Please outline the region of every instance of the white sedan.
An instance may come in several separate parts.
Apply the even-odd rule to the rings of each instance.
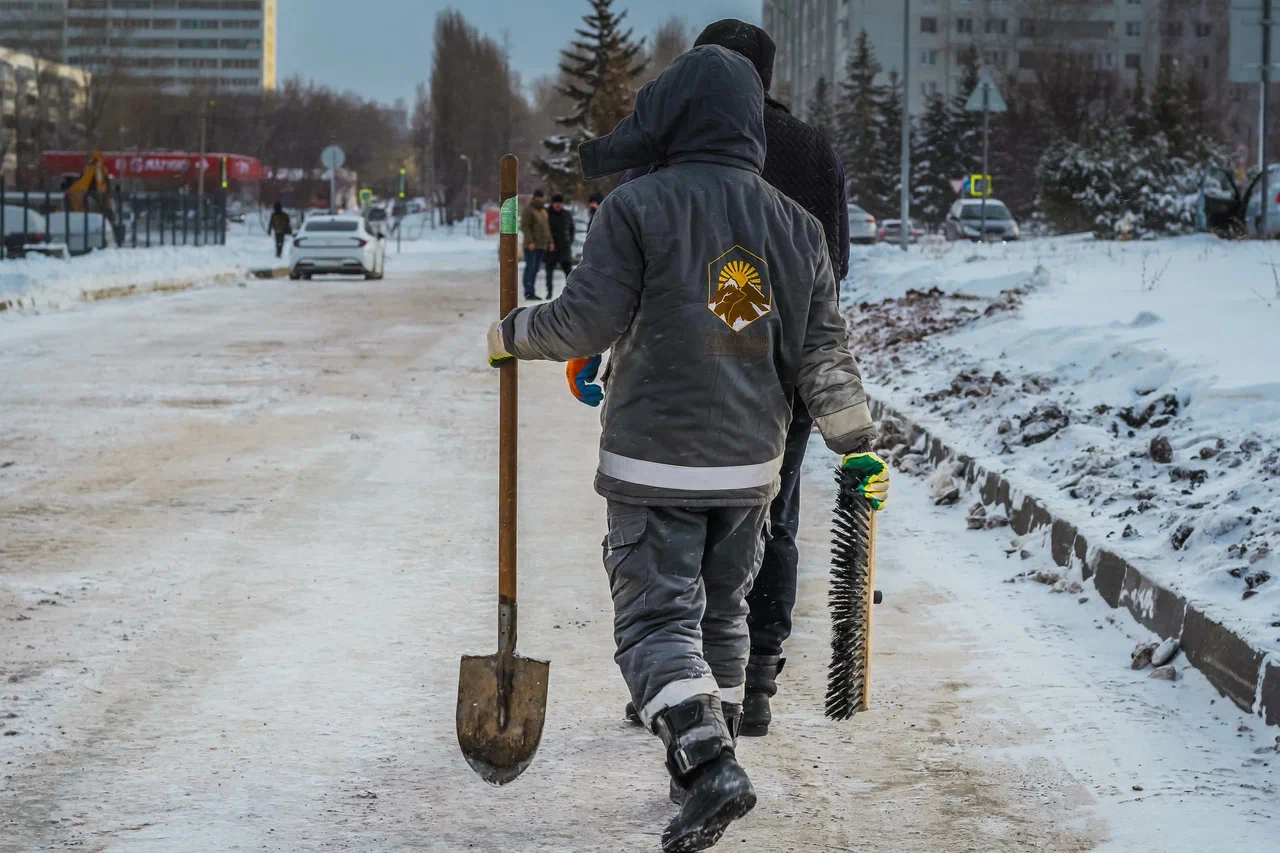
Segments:
[[[290,278],[294,280],[311,278],[313,274],[335,273],[364,275],[366,279],[382,279],[385,266],[385,235],[373,233],[362,216],[348,214],[319,214],[309,217],[293,240],[291,253]]]
[[[850,242],[870,245],[876,243],[879,238],[876,219],[864,209],[858,205],[850,203],[848,207],[849,230]]]

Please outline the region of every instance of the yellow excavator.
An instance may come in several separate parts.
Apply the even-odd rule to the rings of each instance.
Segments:
[[[64,185],[64,192],[70,212],[81,213],[86,209],[87,196],[93,195],[99,210],[115,232],[117,241],[121,241],[123,228],[116,211],[111,186],[111,179],[100,151],[95,150],[90,153],[82,176]]]

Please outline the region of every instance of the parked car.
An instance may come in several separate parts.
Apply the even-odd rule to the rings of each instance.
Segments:
[[[975,242],[984,241],[1007,241],[1020,239],[1020,229],[1010,210],[1000,201],[988,198],[985,204],[985,234],[982,229],[983,213],[983,199],[964,199],[956,201],[949,211],[944,223],[945,238],[949,241],[965,239]]]
[[[47,243],[49,241],[47,220],[42,214],[19,205],[5,204],[0,206],[0,237],[4,244],[6,257],[16,258],[25,256],[25,246]]]
[[[878,234],[879,240],[895,244],[900,242],[901,219],[887,219],[881,221]],[[915,224],[913,220],[909,220],[909,229],[908,242],[913,243],[917,242],[923,232]]]
[[[389,220],[390,218],[386,208],[377,206],[370,206],[365,213],[365,218],[367,226],[372,233],[377,234],[387,234],[390,228]]]
[[[858,205],[850,203],[848,207],[849,230],[851,243],[870,245],[877,242],[878,236],[876,219],[869,213]]]
[[[372,233],[363,216],[356,214],[313,214],[303,224],[292,245],[290,278],[296,280],[304,278],[309,279],[315,274],[333,273],[362,274],[367,279],[375,280],[383,278],[385,267],[385,235]]]
[[[48,220],[49,239],[54,242],[64,243],[71,254],[76,255],[100,248],[117,246],[114,230],[101,213],[72,212],[68,214],[62,213],[53,214]]]
[[[1259,172],[1250,183],[1243,195],[1244,216],[1246,232],[1250,237],[1259,237],[1262,229],[1262,208],[1261,173]],[[1272,239],[1280,236],[1280,164],[1271,164],[1268,171],[1268,183],[1267,238]]]

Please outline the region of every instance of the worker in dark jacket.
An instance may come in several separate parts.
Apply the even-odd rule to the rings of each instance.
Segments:
[[[857,367],[848,350],[823,230],[817,219],[765,182],[764,92],[758,73],[743,56],[720,47],[702,45],[683,55],[638,93],[633,112],[610,133],[580,147],[584,176],[588,181],[644,164],[663,162],[666,168],[617,188],[604,200],[564,293],[553,302],[514,311],[489,330],[490,364],[514,358],[562,361],[612,350],[612,380],[604,405],[596,489],[608,502],[604,559],[614,601],[615,657],[643,723],[662,740],[681,809],[663,834],[664,851],[697,851],[716,843],[729,823],[754,807],[755,793],[734,752],[749,650],[746,597],[764,551],[770,502],[777,493],[794,397],[805,399],[828,445],[851,466],[885,467],[869,450],[874,428]]]
[[[760,571],[748,599],[751,652],[747,675],[742,735],[755,736],[765,735],[771,722],[770,699],[777,693],[776,677],[783,667],[782,644],[790,635],[797,585],[801,468],[814,422],[802,396],[796,395],[782,466],[780,490],[771,507],[771,532]],[[764,117],[767,151],[762,174],[764,180],[815,216],[822,226],[831,267],[838,272],[837,285],[847,275],[849,260],[848,209],[843,164],[820,132],[791,115],[786,107],[765,94]],[[732,18],[710,24],[698,37],[695,45],[718,44],[752,60],[767,94],[772,75],[775,44],[761,28]],[[568,365],[570,388],[578,399],[596,406],[603,395],[594,381],[601,359],[577,359]],[[622,179],[623,184],[650,172],[656,165],[630,170]],[[628,706],[628,717],[639,723],[635,708]]]
[[[558,268],[563,270],[566,280],[573,267],[573,247],[575,236],[575,225],[572,212],[565,208],[563,194],[553,194],[551,201],[551,207],[547,212],[548,223],[551,231],[551,242],[546,261],[546,298],[550,300],[553,296],[554,271]]]
[[[268,232],[274,235],[276,243],[276,257],[281,258],[286,237],[293,233],[290,217],[283,209],[281,202],[276,202],[268,224]]]

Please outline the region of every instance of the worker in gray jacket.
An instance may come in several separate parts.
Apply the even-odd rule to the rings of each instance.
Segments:
[[[734,753],[734,728],[740,716],[749,646],[745,598],[764,551],[769,502],[776,492],[794,394],[804,398],[831,450],[866,463],[874,428],[855,362],[847,349],[824,233],[817,219],[761,179],[765,150],[761,78],[747,58],[718,46],[703,46],[684,54],[638,93],[634,112],[610,134],[582,145],[580,155],[587,180],[661,161],[667,167],[617,188],[601,204],[583,250],[583,258],[556,301],[511,313],[488,333],[490,364],[514,358],[565,361],[612,349],[612,378],[604,406],[596,490],[608,500],[604,558],[614,602],[616,659],[644,723],[662,739],[683,808],[663,835],[664,851],[700,850],[715,844],[729,823],[752,809],[756,796]]]

